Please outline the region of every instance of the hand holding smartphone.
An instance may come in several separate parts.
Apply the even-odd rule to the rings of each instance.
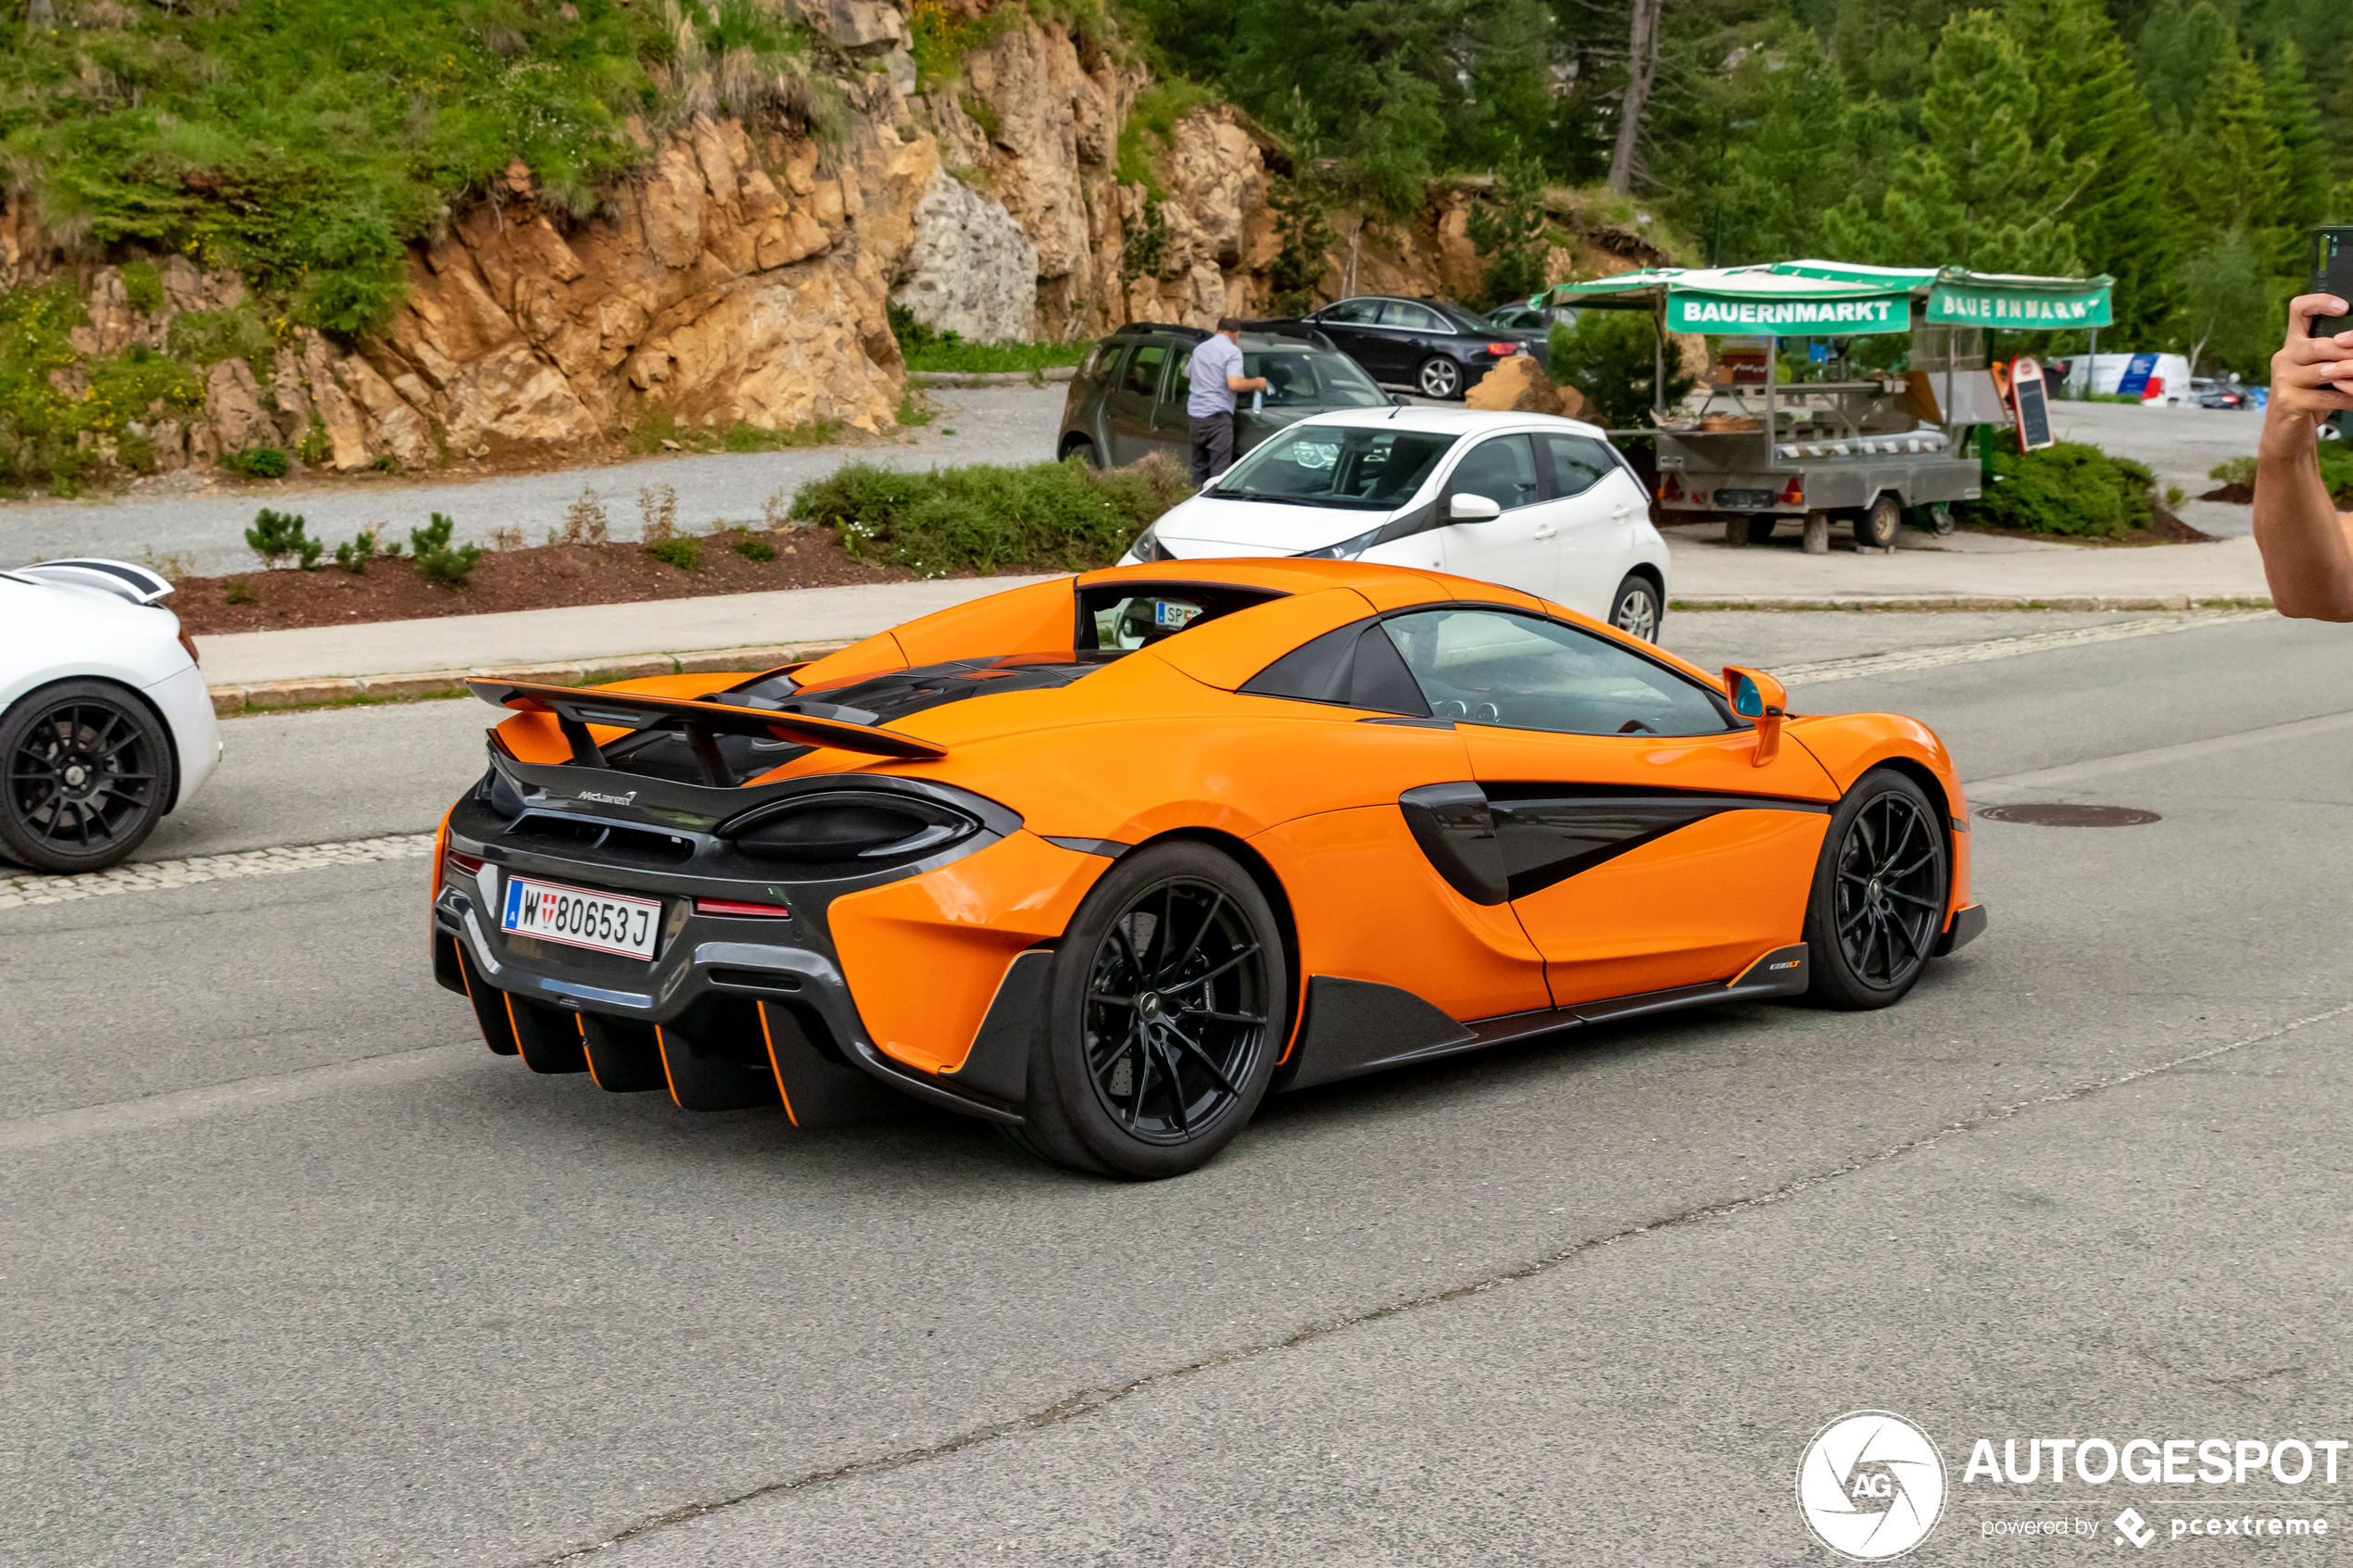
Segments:
[[[2314,256],[2310,292],[2328,294],[2353,304],[2353,226],[2321,227],[2314,231]],[[2330,336],[2353,329],[2353,314],[2312,318],[2309,327],[2309,336]]]

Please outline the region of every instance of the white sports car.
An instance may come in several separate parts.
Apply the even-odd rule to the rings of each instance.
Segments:
[[[0,571],[0,854],[43,871],[75,873],[101,869],[124,859],[145,839],[161,818],[192,797],[219,764],[222,743],[193,642],[159,601],[173,591],[170,581],[145,568],[104,559],[70,559]]]

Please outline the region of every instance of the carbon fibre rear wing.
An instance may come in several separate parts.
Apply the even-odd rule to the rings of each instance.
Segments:
[[[577,764],[599,768],[608,765],[587,727],[591,724],[640,731],[669,723],[679,725],[711,784],[728,788],[737,784],[715,746],[715,736],[725,734],[769,738],[875,756],[907,759],[931,759],[946,755],[943,746],[888,729],[823,717],[703,701],[589,688],[573,688],[493,679],[469,680],[472,695],[492,705],[518,712],[553,714]]]

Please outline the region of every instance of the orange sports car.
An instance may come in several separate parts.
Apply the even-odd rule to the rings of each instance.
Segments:
[[[1715,1002],[1803,996],[1846,1009],[1887,1006],[1985,922],[1968,893],[1968,820],[1953,762],[1929,728],[1892,714],[1793,717],[1768,674],[1733,668],[1716,677],[1561,607],[1478,582],[1385,566],[1286,558],[1127,566],[1019,588],[929,616],[805,665],[569,688],[476,680],[476,694],[513,712],[489,733],[489,769],[447,814],[434,880],[431,949],[440,983],[469,997],[488,1045],[542,1073],[586,1072],[605,1090],[661,1090],[691,1110],[776,1104],[800,1127],[859,1113],[877,1085],[992,1122],[1018,1145],[1066,1166],[1140,1179],[1196,1169],[1238,1134],[1265,1096],[1570,1027]]]

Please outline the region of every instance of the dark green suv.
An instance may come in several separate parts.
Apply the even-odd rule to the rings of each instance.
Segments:
[[[1212,334],[1205,329],[1161,323],[1130,323],[1099,343],[1075,373],[1067,395],[1056,457],[1081,456],[1096,467],[1127,465],[1152,451],[1164,451],[1181,465],[1189,462],[1189,432],[1185,404],[1189,392],[1189,359],[1195,347]],[[1293,335],[1245,331],[1240,339],[1246,376],[1265,376],[1271,384],[1262,393],[1238,394],[1235,450],[1237,457],[1296,420],[1332,410],[1382,406],[1390,400],[1360,367],[1319,334],[1292,329]]]

